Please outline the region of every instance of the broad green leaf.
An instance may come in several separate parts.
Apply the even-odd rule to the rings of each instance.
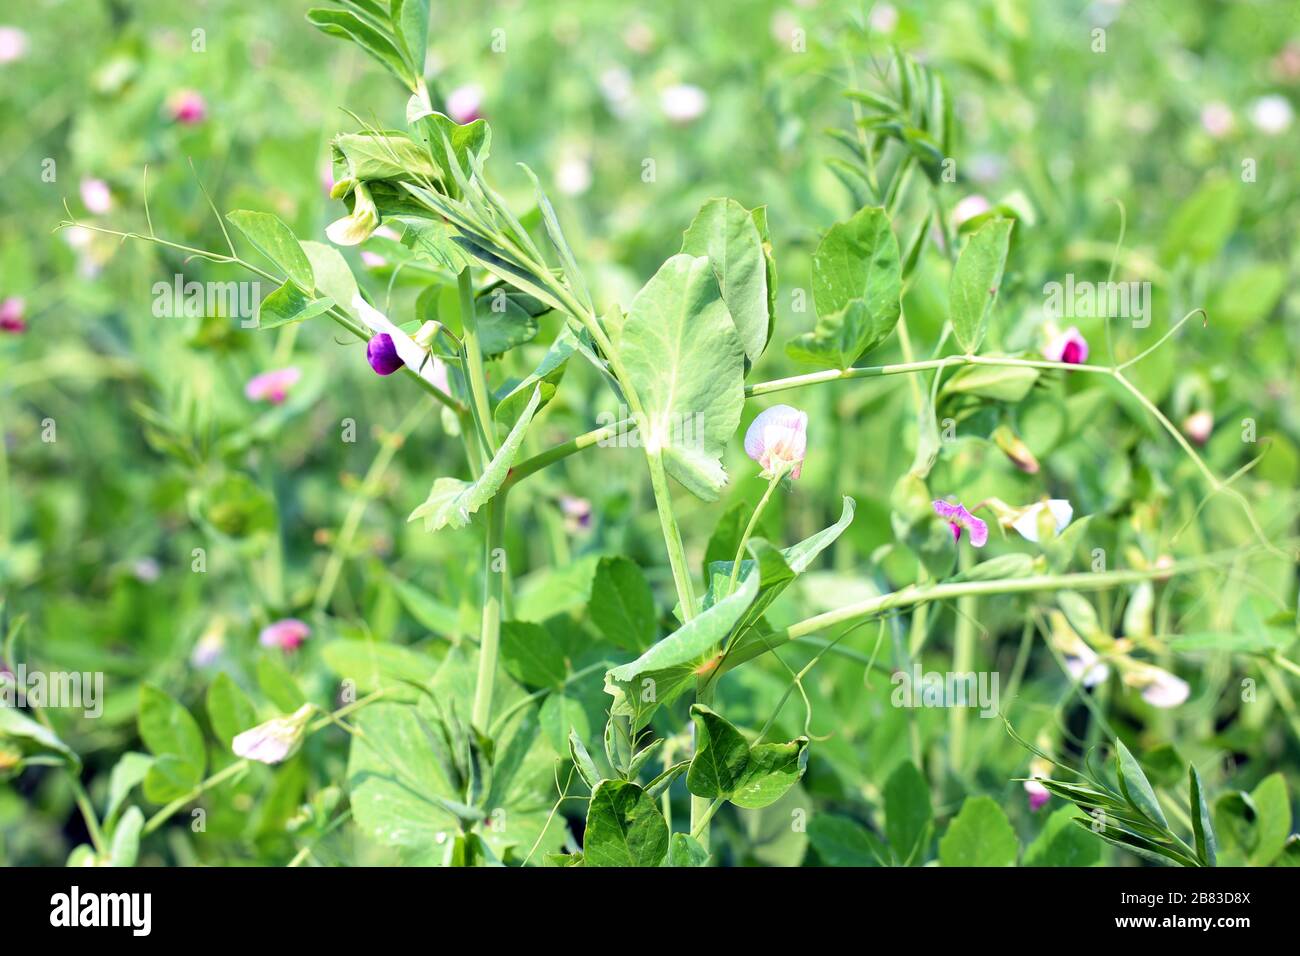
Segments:
[[[987,561],[983,561],[951,577],[948,581],[952,582],[998,580],[1031,576],[1035,572],[1034,560],[1029,554],[1013,553],[998,556]]]
[[[423,627],[440,636],[453,637],[460,633],[459,613],[457,609],[445,604],[415,585],[389,574],[387,580],[410,615]]]
[[[1250,856],[1250,864],[1254,866],[1268,866],[1281,851],[1291,830],[1292,815],[1285,779],[1281,772],[1275,772],[1263,780],[1251,793],[1251,800],[1255,809],[1254,844]]]
[[[916,766],[909,761],[902,761],[891,775],[884,786],[885,814],[885,829],[889,844],[897,861],[904,865],[916,865],[924,862],[922,841],[930,831],[933,817],[931,806],[929,784]]]
[[[706,866],[710,857],[709,851],[693,837],[685,833],[679,832],[671,834],[668,852],[663,865],[671,867],[702,867]]]
[[[730,798],[744,779],[749,757],[749,744],[733,725],[704,705],[696,704],[690,708],[690,715],[695,725],[695,753],[691,761],[687,776],[687,789],[696,796],[710,798]]]
[[[311,263],[301,245],[288,226],[273,214],[247,210],[233,210],[225,217],[261,252],[273,263],[285,272],[286,276],[303,292],[309,292],[315,289],[316,285]]]
[[[582,740],[574,731],[570,730],[568,740],[570,756],[579,774],[590,789],[594,790],[603,778],[603,774],[598,768]]]
[[[1072,824],[1075,819],[1090,823],[1075,806],[1066,806],[1058,809],[1046,820],[1040,833],[1026,848],[1022,864],[1026,867],[1084,867],[1098,865],[1101,861],[1101,842],[1088,830]]]
[[[519,294],[511,294],[499,289],[496,293],[482,296],[476,300],[476,313],[481,350],[486,358],[494,358],[535,338],[539,330],[539,324],[536,316],[521,305]]]
[[[14,707],[0,703],[0,740],[17,740],[26,753],[32,750],[56,753],[75,765],[79,763],[78,757],[55,733]]]
[[[751,746],[747,762],[738,784],[730,799],[734,805],[747,809],[761,809],[774,803],[787,793],[801,778],[807,766],[809,738],[802,736],[788,743],[765,743]]]
[[[549,629],[539,624],[522,621],[507,621],[502,623],[500,639],[501,664],[510,675],[525,685],[537,688],[556,687],[564,683],[568,670],[565,652]]]
[[[417,76],[400,52],[391,37],[371,23],[351,11],[337,10],[326,8],[315,8],[308,11],[307,20],[327,35],[351,40],[394,75],[409,89],[413,91],[417,88]]]
[[[968,797],[940,842],[940,863],[946,867],[985,867],[1014,866],[1020,845],[1014,831],[1001,808],[989,796]]]
[[[310,240],[302,240],[300,244],[312,267],[316,289],[323,297],[333,300],[334,305],[345,312],[351,312],[351,304],[359,293],[357,282],[341,252],[333,246]]]
[[[144,822],[143,812],[137,807],[133,806],[125,811],[113,831],[109,858],[113,867],[134,867],[138,858],[139,845]]]
[[[667,471],[697,497],[715,501],[727,479],[720,460],[739,424],[744,401],[743,349],[707,258],[678,255],[668,259],[637,295],[619,333],[617,346],[631,386],[642,404],[647,421],[637,424],[647,454],[661,453]]]
[[[291,713],[299,708],[306,701],[306,697],[294,676],[278,658],[269,654],[264,654],[257,660],[256,673],[259,688],[266,697],[277,709],[286,714]]]
[[[471,482],[445,477],[436,480],[426,501],[411,513],[408,521],[424,518],[426,531],[436,531],[449,525],[454,528],[465,528],[473,514],[494,497],[507,476],[523,442],[524,436],[541,399],[541,390],[538,386],[503,443],[477,479]]]
[[[401,242],[419,256],[426,258],[435,266],[451,273],[457,273],[470,264],[470,260],[465,251],[454,241],[455,231],[449,222],[407,219]]]
[[[206,762],[203,738],[197,723],[186,708],[169,695],[151,684],[142,684],[140,692],[138,723],[141,738],[152,753],[157,756],[171,755],[178,758],[190,769],[195,780],[201,779]]]
[[[880,345],[891,333],[897,323],[898,313],[872,314],[866,302],[857,298],[837,312],[819,315],[814,329],[789,341],[786,346],[786,353],[793,359],[822,367],[844,370],[853,366],[862,355]]]
[[[585,866],[658,867],[668,853],[669,830],[657,804],[636,784],[618,780],[607,780],[600,783],[592,795],[587,814],[583,849]]]
[[[255,708],[246,694],[227,673],[222,672],[215,678],[206,695],[206,707],[210,723],[219,743],[225,748],[229,748],[232,740],[238,734],[255,726],[258,722]]]
[[[366,131],[337,135],[332,142],[335,157],[345,165],[347,177],[362,181],[383,180],[416,182],[442,179],[441,169],[434,165],[425,149],[402,131]]]
[[[693,618],[676,631],[657,642],[634,661],[611,669],[605,674],[605,691],[614,697],[612,713],[633,717],[633,727],[638,729],[645,724],[658,706],[671,702],[696,679],[697,674],[717,653],[720,646],[758,593],[758,576],[750,575],[734,593]]]
[[[769,331],[768,286],[768,260],[764,253],[763,238],[752,213],[735,200],[718,198],[706,201],[684,234],[680,252],[693,256],[707,256],[716,277],[721,294],[738,332],[746,356],[752,364],[760,357],[767,343]]]
[[[321,650],[322,658],[331,671],[342,679],[353,681],[357,690],[368,693],[379,690],[392,691],[410,687],[406,682],[427,686],[437,671],[438,662],[426,655],[406,647],[375,640],[353,639],[337,639],[324,644]]]
[[[1204,788],[1196,768],[1193,764],[1189,769],[1190,803],[1195,849],[1202,862],[1209,866],[1215,866],[1217,859],[1217,843],[1213,827],[1210,809],[1204,793]]]
[[[1121,741],[1116,740],[1116,759],[1119,785],[1126,799],[1147,818],[1163,829],[1168,829],[1168,824],[1157,798],[1138,761]]]
[[[965,366],[944,383],[940,396],[961,395],[971,395],[1009,403],[1019,402],[1029,394],[1041,374],[1038,369],[1012,366],[981,366]]]
[[[441,178],[449,182],[472,175],[475,164],[486,160],[491,142],[490,128],[484,120],[478,119],[462,126],[438,111],[425,111],[421,105],[414,112],[408,107],[407,122],[418,126],[428,141],[431,152],[440,167]],[[448,158],[448,146],[452,155]]]
[[[539,711],[539,722],[546,737],[557,751],[562,751],[570,734],[586,736],[591,733],[593,722],[598,724],[602,713],[594,710],[582,696],[584,692],[571,687],[556,689],[546,696]]]
[[[893,233],[888,216],[881,207],[864,207],[848,220],[832,226],[821,240],[812,257],[813,296],[818,316],[827,316],[841,312],[856,299],[865,303],[871,326],[892,328],[900,313],[901,269],[898,245]]]
[[[396,37],[407,56],[416,77],[423,77],[427,50],[429,17],[429,0],[391,0],[391,20],[396,32]]]
[[[272,329],[291,323],[305,320],[325,313],[337,303],[331,298],[327,297],[314,299],[303,293],[294,282],[286,282],[263,299],[258,308],[257,321],[259,329]]]
[[[652,591],[639,566],[624,556],[603,557],[597,566],[592,586],[592,598],[589,608],[589,616],[607,640],[625,650],[640,654],[653,643],[657,632],[655,604]]]
[[[961,349],[967,354],[974,354],[982,342],[987,329],[988,314],[1001,282],[1014,221],[1009,219],[992,219],[973,233],[960,253],[949,282],[949,311],[954,334]]]
[[[1167,263],[1173,264],[1184,255],[1196,263],[1208,263],[1218,256],[1235,230],[1240,216],[1242,186],[1228,177],[1214,175],[1186,200],[1168,220],[1161,247],[1161,258]]]
[[[585,304],[589,310],[593,308],[585,283],[572,251],[559,223],[558,217],[538,178],[528,166],[520,164],[534,184],[537,207],[540,212],[547,235],[560,257],[565,280],[577,293],[579,300]]]
[[[187,796],[202,782],[202,770],[182,758],[172,754],[164,754],[156,757],[146,772],[142,787],[144,795],[151,802],[161,804]]]
[[[104,816],[105,822],[110,822],[123,804],[132,789],[142,783],[154,761],[154,757],[143,753],[128,751],[121,756],[110,774],[109,797]]]
[[[829,867],[874,867],[883,866],[887,860],[887,850],[878,838],[857,822],[848,818],[824,813],[816,813],[808,823],[808,837],[821,860]]]
[[[493,417],[499,423],[511,422],[518,418],[535,388],[540,388],[541,398],[539,408],[545,406],[553,397],[564,374],[569,359],[578,348],[577,338],[566,325],[558,334],[534,370],[518,382],[509,382],[498,392]]]

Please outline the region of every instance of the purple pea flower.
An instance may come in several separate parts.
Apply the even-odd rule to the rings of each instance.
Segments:
[[[984,521],[974,516],[960,503],[952,503],[941,500],[934,500],[932,504],[936,514],[948,521],[955,541],[960,541],[963,529],[970,532],[970,541],[973,547],[980,548],[986,544],[988,537],[988,527]]]
[[[378,375],[386,376],[391,374],[403,367],[405,363],[398,353],[392,337],[387,333],[381,333],[376,334],[369,339],[367,347],[367,359],[371,367]]]
[[[1054,335],[1043,350],[1043,356],[1050,361],[1068,364],[1082,364],[1086,362],[1089,354],[1088,343],[1076,326],[1072,326],[1063,332]]]
[[[24,316],[25,310],[25,302],[21,297],[11,296],[0,302],[0,330],[13,333],[21,333],[26,330],[27,324]]]

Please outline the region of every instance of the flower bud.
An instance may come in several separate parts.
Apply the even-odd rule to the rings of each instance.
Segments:
[[[1018,469],[1027,474],[1036,474],[1040,469],[1039,463],[1034,455],[1015,432],[1005,425],[1001,425],[993,432],[992,437],[998,447]]]
[[[374,371],[381,376],[386,376],[391,374],[404,366],[403,360],[398,354],[392,338],[388,333],[378,333],[369,340],[367,347],[367,360]]]
[[[328,238],[337,245],[348,246],[359,244],[369,237],[380,225],[380,217],[365,183],[357,183],[353,190],[354,204],[352,213],[331,223],[326,230]]]
[[[277,764],[291,756],[301,744],[307,724],[315,708],[313,704],[305,704],[291,715],[272,719],[234,737],[232,743],[232,750],[237,756],[267,764]]]

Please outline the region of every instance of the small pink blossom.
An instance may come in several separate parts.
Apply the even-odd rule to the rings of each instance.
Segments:
[[[787,405],[776,405],[762,411],[750,425],[745,435],[744,446],[747,455],[762,466],[764,478],[788,472],[791,478],[799,479],[807,448],[807,414]]]
[[[332,160],[326,159],[321,164],[319,171],[319,182],[326,196],[331,196],[333,190],[336,183],[333,164]]]
[[[207,103],[200,93],[191,89],[183,89],[175,92],[168,99],[168,110],[173,120],[186,125],[192,125],[202,122],[207,116]]]
[[[27,34],[19,28],[10,26],[2,26],[0,30],[0,64],[5,64],[17,61],[25,57],[29,46]]]
[[[95,178],[86,178],[81,181],[80,186],[81,199],[87,210],[93,214],[101,215],[110,211],[113,206],[113,200],[110,188],[104,180]]]
[[[988,200],[981,194],[972,194],[960,200],[953,209],[951,218],[953,229],[958,228],[967,221],[977,216],[989,212],[992,207]]]
[[[591,523],[592,507],[591,503],[588,499],[565,494],[561,496],[559,502],[561,511],[564,516],[566,530],[571,534],[576,534],[589,528]]]
[[[1208,440],[1213,430],[1214,422],[1213,414],[1207,410],[1198,410],[1187,417],[1182,424],[1182,430],[1190,439],[1198,445],[1204,445]]]
[[[1050,793],[1040,780],[1049,778],[1051,774],[1051,763],[1040,756],[1035,756],[1030,763],[1030,779],[1024,781],[1024,788],[1028,796],[1029,805],[1031,812],[1036,812],[1050,800]]]
[[[1071,326],[1063,332],[1054,335],[1043,350],[1044,357],[1050,361],[1068,364],[1082,364],[1086,362],[1089,352],[1087,341],[1075,326]]]
[[[1225,104],[1219,101],[1215,101],[1206,104],[1202,109],[1200,115],[1200,121],[1203,128],[1209,136],[1217,140],[1225,138],[1232,132],[1235,126],[1235,120],[1232,110]]]
[[[25,300],[16,296],[10,296],[0,302],[0,331],[15,333],[23,333],[27,327],[25,316]]]
[[[245,387],[245,396],[252,401],[265,401],[275,404],[282,404],[287,397],[288,391],[301,379],[301,372],[295,365],[285,368],[268,371],[260,374],[249,380]]]
[[[232,741],[232,750],[237,756],[267,764],[277,764],[291,756],[300,745],[308,722],[314,710],[314,705],[305,704],[291,715],[273,719],[235,736]]]
[[[1066,668],[1072,679],[1078,681],[1085,687],[1092,687],[1107,680],[1110,673],[1109,667],[1103,662],[1092,648],[1080,639],[1076,639],[1064,652]]]
[[[482,117],[481,109],[483,98],[483,88],[476,84],[467,84],[454,89],[448,94],[446,102],[447,115],[459,125],[466,125]]]
[[[259,636],[259,642],[262,646],[281,649],[287,651],[295,651],[311,635],[311,629],[304,621],[293,618],[279,620],[262,629]]]
[[[387,265],[387,259],[381,255],[372,251],[366,250],[362,250],[360,254],[363,265],[370,269],[381,269]]]
[[[1124,676],[1125,682],[1140,689],[1141,695],[1146,702],[1157,708],[1168,709],[1180,706],[1189,698],[1190,688],[1187,682],[1167,671],[1153,665],[1141,664],[1130,668]]]
[[[988,537],[988,527],[984,521],[972,515],[963,505],[935,499],[932,504],[936,514],[948,521],[955,541],[960,541],[963,530],[969,531],[971,545],[976,548],[981,548],[986,544]]]

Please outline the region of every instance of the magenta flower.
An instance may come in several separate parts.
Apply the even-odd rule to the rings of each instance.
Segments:
[[[1030,763],[1030,778],[1024,782],[1024,788],[1028,796],[1028,801],[1031,812],[1036,812],[1050,800],[1050,793],[1040,780],[1049,778],[1051,773],[1051,764],[1043,758],[1035,756]]]
[[[941,500],[934,500],[932,504],[936,514],[948,521],[955,541],[960,541],[963,529],[969,531],[971,545],[977,548],[984,547],[988,538],[988,527],[984,521],[974,516],[960,503],[951,503]]]
[[[447,115],[459,125],[466,125],[482,117],[481,110],[483,95],[482,87],[471,84],[458,87],[450,92],[447,97],[446,106]]]
[[[190,89],[183,89],[175,92],[168,98],[168,110],[173,120],[186,125],[193,125],[201,122],[206,118],[207,112],[206,100],[197,91]]]
[[[267,401],[273,404],[280,404],[284,402],[290,388],[300,380],[301,372],[297,367],[291,366],[262,373],[249,380],[245,387],[245,396],[252,401]]]
[[[1050,361],[1071,364],[1082,364],[1086,362],[1089,353],[1087,341],[1076,327],[1072,326],[1065,331],[1054,335],[1043,350],[1043,356]]]
[[[311,635],[311,629],[305,622],[294,618],[289,618],[276,621],[264,628],[259,634],[259,643],[266,647],[279,648],[286,651],[296,650]]]
[[[23,333],[27,327],[24,315],[25,309],[25,301],[20,297],[12,296],[0,301],[0,331],[15,333]]]
[[[771,478],[779,473],[788,472],[791,478],[799,479],[807,447],[807,414],[787,405],[776,405],[762,411],[753,421],[745,434],[744,447],[747,455],[762,466],[764,477]]]
[[[386,333],[379,333],[370,338],[367,347],[367,359],[371,367],[378,375],[386,376],[391,374],[404,366],[404,361],[398,354],[392,337]]]

